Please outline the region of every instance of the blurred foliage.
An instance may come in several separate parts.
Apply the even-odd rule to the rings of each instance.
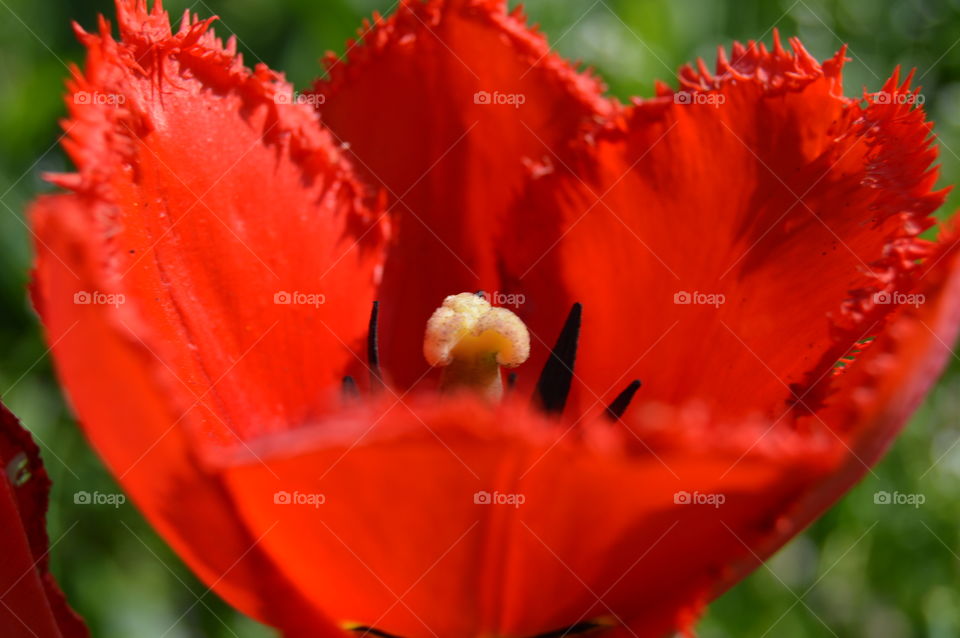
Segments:
[[[3,398],[39,439],[55,486],[50,521],[53,566],[75,607],[86,617],[96,636],[151,637],[259,637],[271,633],[234,613],[201,584],[185,568],[129,504],[116,508],[73,505],[75,491],[120,491],[78,433],[55,382],[37,323],[25,297],[31,246],[22,213],[35,193],[47,190],[40,173],[67,169],[57,144],[67,64],[83,62],[83,53],[70,30],[71,19],[93,29],[97,13],[113,14],[107,0],[0,0],[0,145],[0,388]],[[884,462],[820,522],[713,606],[701,626],[703,638],[755,636],[801,637],[942,638],[960,637],[960,444],[960,378],[955,365]],[[850,45],[845,81],[847,95],[877,89],[895,66],[914,67],[940,140],[944,185],[958,182],[960,170],[960,56],[960,0],[579,0],[532,0],[526,4],[532,21],[540,23],[559,52],[596,68],[619,98],[651,95],[654,78],[671,79],[679,65],[700,56],[712,62],[717,44],[754,39],[770,40],[773,26],[785,36],[799,35],[814,55],[825,59],[845,42]],[[387,14],[394,4],[386,0],[197,0],[166,3],[174,16],[188,8],[202,15],[220,14],[219,34],[237,33],[247,64],[262,61],[285,72],[298,87],[306,87],[319,71],[317,60],[327,49],[342,53],[345,41],[375,9]],[[925,494],[927,502],[919,508],[874,505],[875,491]],[[955,210],[960,200],[955,193],[945,211]]]

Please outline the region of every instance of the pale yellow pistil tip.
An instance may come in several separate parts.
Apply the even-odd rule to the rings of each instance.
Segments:
[[[424,341],[424,355],[430,365],[444,367],[441,387],[445,392],[469,387],[491,400],[500,400],[503,390],[499,366],[516,367],[529,357],[529,334],[525,325],[515,314],[503,308],[494,308],[483,298],[470,292],[448,296],[428,321]]]

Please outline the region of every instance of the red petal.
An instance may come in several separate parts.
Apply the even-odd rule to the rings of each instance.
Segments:
[[[940,239],[940,245],[920,272],[916,273],[908,290],[922,300],[918,305],[901,307],[890,320],[890,325],[848,369],[830,382],[824,408],[814,416],[804,419],[807,428],[826,432],[847,450],[840,463],[815,489],[811,489],[792,509],[790,534],[797,532],[815,519],[849,489],[881,458],[935,383],[954,354],[951,348],[960,333],[960,237],[954,227]],[[777,550],[784,539],[769,539],[755,550],[760,557],[767,557]]]
[[[83,638],[89,635],[87,628],[68,606],[63,595],[49,571],[49,542],[46,530],[46,515],[49,499],[50,482],[39,455],[39,449],[12,414],[0,403],[0,459],[4,473],[0,485],[0,544],[3,548],[0,558],[0,625],[4,630],[3,636],[13,638]]]
[[[199,573],[242,609],[269,621],[324,627],[261,558],[256,541],[239,526],[218,484],[200,470],[186,433],[221,442],[310,423],[331,408],[332,387],[355,361],[345,345],[360,346],[376,281],[381,231],[359,201],[356,184],[310,106],[289,103],[290,87],[265,67],[245,70],[231,41],[224,49],[205,23],[187,19],[177,34],[170,33],[166,14],[158,7],[148,14],[144,2],[118,2],[121,42],[114,41],[105,22],[98,36],[79,33],[88,50],[88,68],[71,83],[70,151],[79,173],[57,179],[76,192],[41,200],[32,214],[38,247],[36,298],[61,376],[89,438],[146,514]],[[284,304],[295,293],[317,296]]]
[[[59,375],[88,438],[145,515],[188,564],[223,597],[248,614],[278,626],[295,627],[298,622],[322,632],[325,622],[310,611],[262,554],[256,537],[248,536],[220,485],[200,468],[191,437],[184,431],[192,419],[202,416],[176,393],[182,382],[126,327],[129,323],[104,306],[72,303],[77,290],[97,290],[100,282],[96,267],[98,237],[81,221],[98,207],[82,207],[76,195],[42,199],[34,210],[35,229],[44,244],[38,247],[35,294]]]
[[[697,611],[727,567],[750,555],[725,525],[745,535],[776,533],[776,516],[838,456],[821,441],[781,432],[752,447],[761,430],[744,430],[742,437],[713,438],[707,425],[673,412],[648,415],[651,422],[671,432],[685,428],[690,437],[651,435],[649,450],[606,422],[590,423],[581,442],[523,405],[507,405],[496,412],[467,401],[397,407],[382,414],[357,414],[286,440],[250,442],[257,456],[240,449],[241,460],[225,470],[231,490],[253,533],[273,528],[263,545],[301,590],[334,618],[410,638],[487,635],[532,636],[602,617],[629,626],[637,636],[658,638]],[[675,494],[682,490],[726,497],[722,508],[675,504]],[[522,495],[526,501],[520,506],[475,504],[474,495],[480,491]]]
[[[789,540],[844,493],[889,444],[942,371],[960,327],[960,238],[947,236],[908,291],[925,296],[925,305],[897,309],[887,328],[845,374],[836,376],[823,410],[796,429],[771,418],[729,424],[691,406],[679,409],[642,401],[630,408],[627,427],[587,419],[573,432],[529,411],[523,400],[493,410],[465,399],[438,404],[393,402],[347,414],[320,427],[249,443],[224,470],[226,481],[252,533],[276,529],[263,544],[292,581],[334,618],[403,636],[534,635],[598,618],[613,624],[612,636],[661,637],[671,630],[688,629],[708,601]],[[524,496],[520,506],[475,504],[473,497],[479,490]],[[676,503],[676,494],[685,492],[696,500],[722,496],[719,506]],[[336,580],[317,579],[317,573],[336,573]]]
[[[905,280],[930,247],[916,236],[932,224],[931,214],[942,202],[945,194],[930,191],[937,173],[929,168],[935,156],[922,110],[899,102],[911,92],[892,79],[884,88],[892,104],[871,99],[866,107],[839,94],[842,52],[821,67],[795,40],[792,55],[779,48],[769,53],[760,44],[734,48],[732,64],[721,63],[718,77],[704,77],[688,69],[681,75],[686,91],[676,103],[672,94],[636,104],[620,128],[613,126],[593,145],[585,145],[578,161],[534,183],[524,209],[538,216],[547,233],[518,235],[505,249],[506,270],[517,273],[541,306],[529,319],[532,332],[548,343],[572,300],[584,303],[584,329],[577,365],[582,409],[604,405],[633,378],[644,379],[644,397],[675,404],[696,397],[717,415],[736,420],[756,412],[775,419],[790,402],[817,409],[807,392],[857,341],[877,334],[896,304],[878,306],[872,299],[877,291],[902,292]],[[542,256],[525,262],[533,243]]]
[[[326,102],[320,108],[325,123],[337,138],[350,145],[351,156],[374,189],[384,189],[398,233],[388,256],[381,290],[384,362],[401,388],[413,384],[427,368],[421,353],[423,327],[430,314],[446,295],[481,289],[509,293],[520,292],[515,281],[503,278],[499,259],[502,234],[538,230],[518,225],[508,216],[529,179],[556,169],[554,152],[567,156],[567,144],[597,116],[614,110],[600,95],[603,86],[589,75],[580,75],[551,51],[543,37],[527,29],[519,12],[507,13],[506,0],[405,0],[389,19],[376,18],[363,32],[362,43],[350,45],[346,60],[328,60],[330,78],[316,87]],[[522,105],[475,103],[482,98],[523,101]]]

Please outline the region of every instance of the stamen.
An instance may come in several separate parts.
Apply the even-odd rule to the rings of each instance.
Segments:
[[[424,356],[430,365],[444,367],[440,389],[447,392],[469,387],[492,401],[500,400],[504,391],[499,366],[516,367],[529,357],[529,334],[524,324],[515,314],[504,308],[493,307],[483,298],[471,293],[462,293],[458,295],[448,296],[428,321],[424,341]]]
[[[606,409],[607,417],[612,421],[616,422],[622,417],[636,393],[642,385],[641,380],[634,380],[622,391]]]
[[[546,413],[559,414],[563,412],[569,393],[573,376],[582,317],[582,304],[574,303],[550,356],[544,366],[538,382],[536,391],[540,406]]]
[[[367,352],[368,358],[368,366],[370,370],[370,376],[371,388],[375,391],[381,390],[385,387],[380,366],[380,362],[378,340],[378,327],[379,301],[374,301],[368,326]]]
[[[583,621],[562,629],[539,634],[531,638],[562,638],[566,636],[581,635],[589,633],[601,628],[612,626],[612,623],[597,621]]]
[[[394,635],[372,627],[360,625],[346,627],[348,631],[354,632],[362,636],[373,636],[379,638],[400,638]]]
[[[341,392],[344,399],[354,399],[359,397],[359,391],[353,377],[348,375],[342,379],[342,383]]]

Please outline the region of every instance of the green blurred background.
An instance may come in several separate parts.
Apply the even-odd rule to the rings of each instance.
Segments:
[[[71,19],[93,29],[98,13],[113,14],[109,0],[0,0],[0,347],[0,396],[39,438],[54,485],[49,521],[53,568],[71,600],[97,636],[129,638],[256,637],[272,635],[268,630],[238,616],[202,586],[164,545],[132,507],[74,505],[75,491],[119,491],[75,428],[54,378],[38,325],[25,294],[32,251],[22,212],[36,193],[49,190],[39,175],[68,168],[57,144],[66,64],[84,60],[70,29]],[[959,358],[885,461],[820,522],[714,605],[700,627],[701,637],[960,637],[960,371]],[[663,0],[531,0],[526,3],[532,21],[540,22],[560,53],[599,69],[616,96],[651,95],[654,78],[670,81],[679,65],[700,55],[713,63],[716,44],[759,38],[769,42],[773,25],[785,36],[798,35],[821,60],[847,41],[853,59],[844,72],[847,95],[878,90],[895,65],[917,68],[929,115],[937,124],[943,168],[941,185],[957,183],[960,173],[960,119],[960,0]],[[327,49],[340,53],[366,15],[392,10],[392,0],[177,0],[166,5],[174,16],[188,7],[202,15],[220,14],[219,34],[237,33],[247,64],[261,61],[286,72],[299,89],[307,86],[319,71],[318,59]],[[875,491],[924,494],[927,503],[919,507],[874,504]],[[958,208],[960,194],[953,194],[944,212]]]

